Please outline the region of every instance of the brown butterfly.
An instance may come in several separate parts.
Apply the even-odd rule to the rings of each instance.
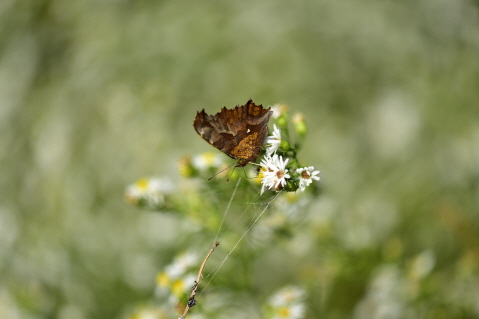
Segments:
[[[213,146],[223,152],[231,158],[239,160],[235,167],[243,167],[249,163],[255,161],[260,154],[268,134],[268,121],[273,112],[269,109],[263,109],[262,105],[256,105],[250,98],[245,105],[239,105],[232,109],[227,109],[223,107],[220,112],[214,115],[209,115],[203,110],[196,115],[193,125],[198,134],[206,141]]]

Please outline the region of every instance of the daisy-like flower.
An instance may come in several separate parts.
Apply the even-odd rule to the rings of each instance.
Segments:
[[[294,303],[297,303],[302,301],[304,297],[305,292],[303,289],[293,286],[288,286],[283,288],[278,291],[272,296],[270,297],[269,302],[271,305],[276,306],[282,306]]]
[[[317,170],[316,169],[315,171],[313,166],[309,166],[311,167],[306,167],[297,169],[296,172],[299,176],[298,175],[299,181],[299,187],[301,191],[304,191],[306,187],[310,185],[311,184],[313,180],[320,180],[320,176],[315,176],[321,172]]]
[[[160,288],[169,288],[171,284],[172,280],[171,276],[165,271],[161,271],[163,272],[158,273],[156,277],[156,283],[159,289]]]
[[[175,258],[173,262],[165,267],[165,269],[157,274],[156,279],[157,286],[160,288],[169,288],[175,280],[187,273],[190,269],[196,265],[198,258],[196,254],[189,252],[187,252]]]
[[[289,159],[284,160],[283,157],[274,154],[273,157],[266,155],[261,162],[261,174],[263,175],[262,182],[262,186],[261,193],[262,195],[265,189],[280,191],[284,187],[286,183],[286,179],[291,178],[286,167]]]
[[[280,307],[276,309],[276,312],[272,319],[300,319],[304,318],[305,308],[306,307],[302,304],[292,304],[294,305],[289,305]]]
[[[169,300],[172,304],[176,302],[183,297],[183,296],[194,283],[195,275],[190,272],[193,267],[197,266],[198,256],[190,251],[176,257],[173,262],[165,267],[163,271],[159,272],[156,277],[156,294],[159,296],[169,296]]]
[[[187,274],[179,278],[173,282],[171,286],[171,290],[172,296],[170,296],[172,302],[176,301],[176,300],[181,298],[184,294],[190,290],[192,285],[196,284],[195,283],[196,276],[193,274]]]
[[[271,307],[270,318],[275,319],[299,319],[304,318],[305,310],[305,306],[303,302],[305,292],[304,290],[293,286],[289,286],[281,289],[269,298],[269,304]]]
[[[276,152],[280,145],[282,140],[281,137],[281,132],[279,128],[274,124],[273,136],[268,136],[267,140],[267,144],[271,145],[266,149],[266,154],[269,156]]]
[[[173,262],[167,266],[166,265],[165,271],[169,276],[173,278],[177,278],[185,273],[191,268],[196,265],[197,261],[198,261],[198,257],[195,253],[187,252],[175,258]]]
[[[172,183],[166,179],[156,178],[143,178],[128,186],[127,186],[124,197],[126,202],[137,205],[146,206],[153,208],[159,208],[164,204],[165,200],[165,195],[169,194],[173,191],[174,187]]]
[[[193,167],[200,171],[204,171],[210,168],[216,168],[220,166],[223,162],[220,156],[217,154],[209,152],[205,152],[205,153],[200,154],[193,157],[192,162]]]

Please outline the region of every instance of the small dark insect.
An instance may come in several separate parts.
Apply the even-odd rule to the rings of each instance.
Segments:
[[[189,299],[187,305],[188,303],[188,307],[190,307],[190,308],[196,305],[197,302],[194,297],[193,297]]]
[[[191,290],[195,290],[198,286],[198,283],[195,279],[195,283],[191,288]]]

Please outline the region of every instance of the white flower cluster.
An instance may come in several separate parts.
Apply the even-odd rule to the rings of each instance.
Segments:
[[[302,191],[314,181],[312,180],[319,180],[320,176],[315,176],[321,173],[317,170],[314,170],[314,166],[299,168],[295,170],[296,175],[292,177],[287,167],[289,158],[283,159],[284,158],[276,153],[280,146],[282,141],[280,129],[275,124],[274,126],[273,135],[267,137],[267,144],[269,145],[266,150],[266,153],[260,164],[262,166],[261,170],[262,176],[261,180],[262,184],[261,195],[265,189],[279,191],[286,185],[288,179],[293,178],[298,181],[298,188]]]
[[[261,162],[263,178],[262,179],[262,184],[261,194],[263,194],[265,188],[278,191],[282,189],[286,183],[286,179],[291,178],[286,167],[289,159],[284,160],[281,156],[274,154],[273,157],[266,155]]]
[[[178,301],[191,287],[193,285],[196,278],[195,274],[190,272],[197,264],[198,256],[193,253],[186,253],[175,258],[175,259],[172,263],[165,267],[164,271],[158,273],[156,280],[159,294],[166,292],[170,293],[170,302],[174,303]]]

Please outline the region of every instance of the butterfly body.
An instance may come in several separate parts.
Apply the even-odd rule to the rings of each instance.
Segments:
[[[239,105],[232,109],[222,108],[220,112],[214,115],[209,115],[203,110],[196,115],[193,125],[198,134],[207,142],[230,157],[238,160],[237,167],[242,167],[251,162],[254,162],[260,154],[268,134],[268,122],[272,113],[271,108],[265,109],[260,105],[256,105],[251,99],[244,105]]]

